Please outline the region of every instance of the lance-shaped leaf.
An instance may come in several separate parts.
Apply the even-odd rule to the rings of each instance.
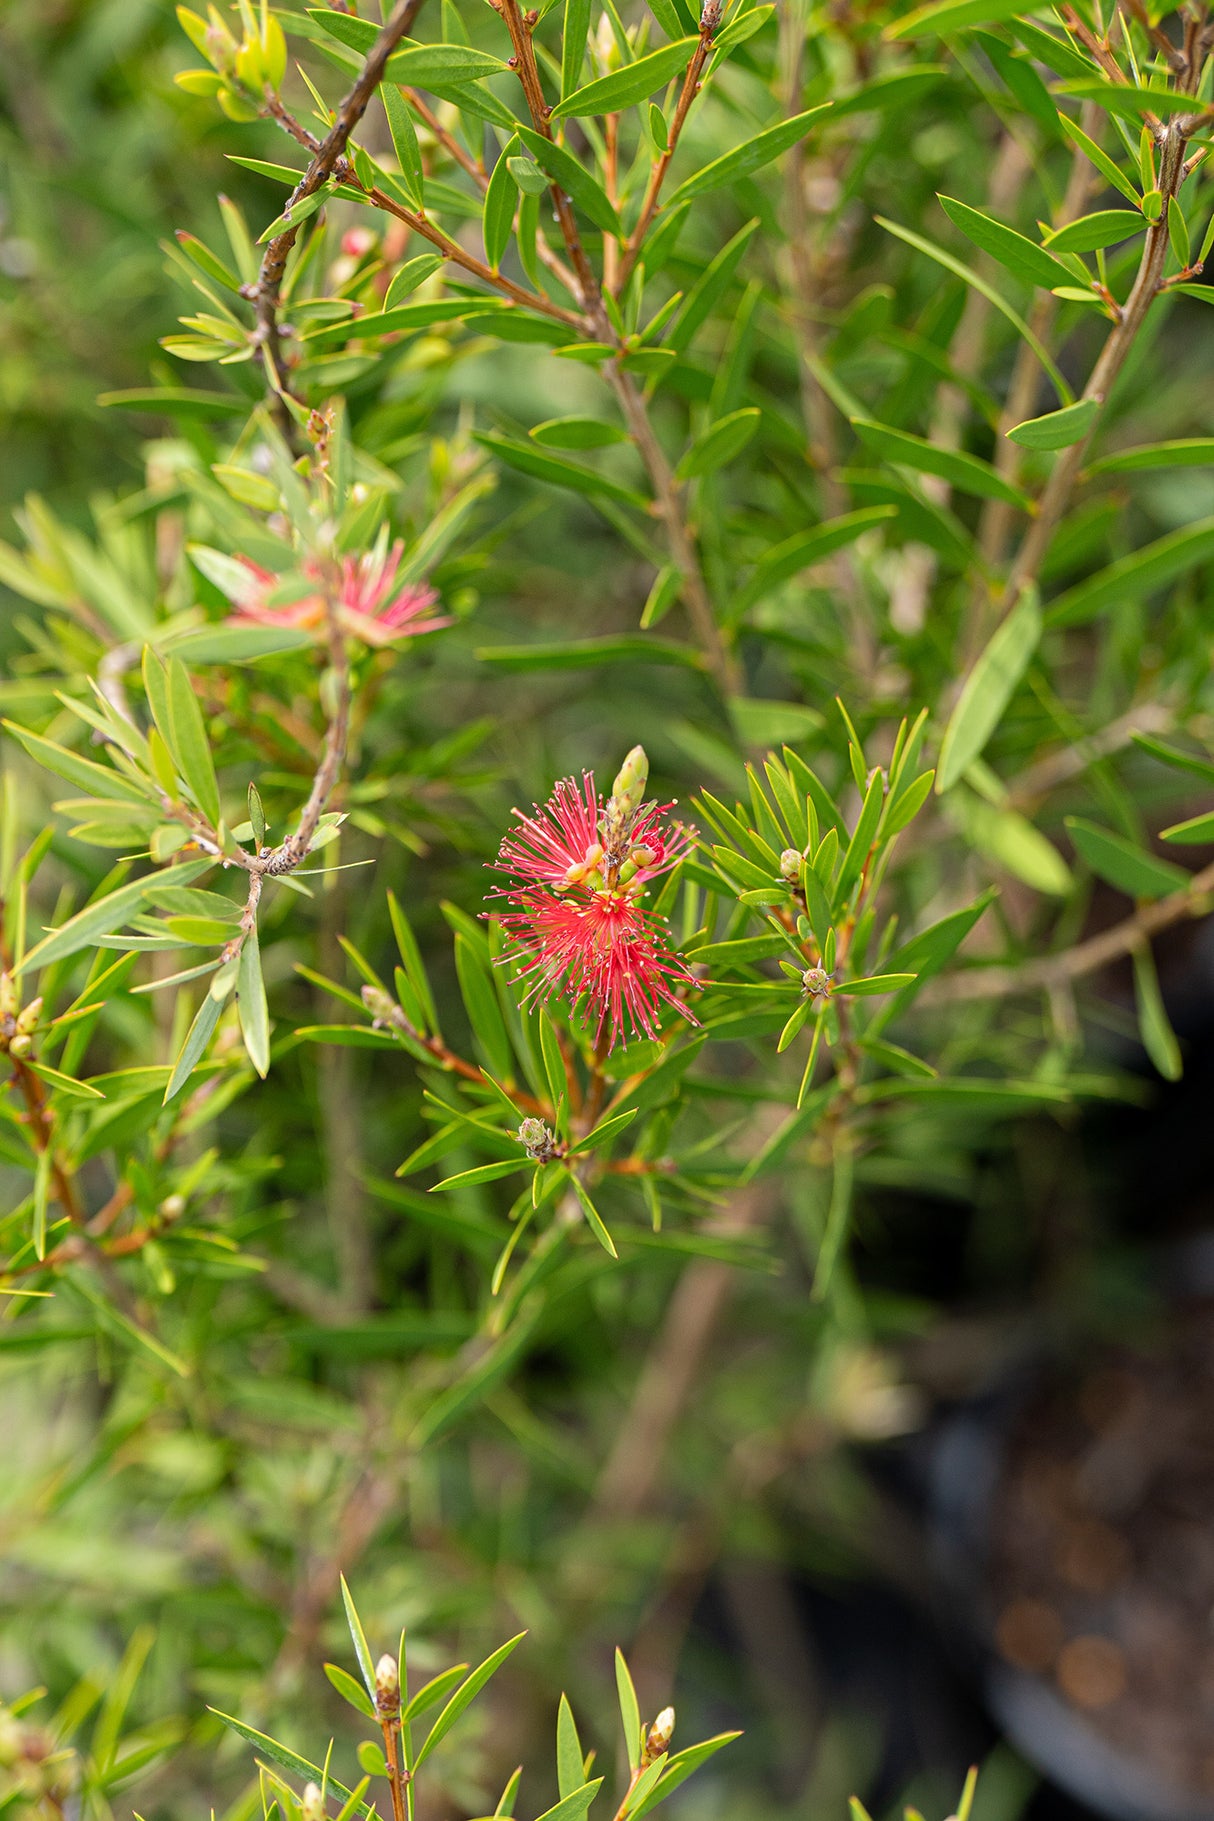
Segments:
[[[1136,1005],[1140,1036],[1148,1055],[1161,1075],[1168,1080],[1178,1080],[1184,1072],[1180,1049],[1164,1005],[1153,956],[1148,945],[1144,944],[1133,953]]]
[[[693,443],[680,460],[675,472],[676,480],[682,482],[711,473],[728,463],[747,446],[758,429],[761,413],[757,407],[746,407],[730,413],[713,424]]]
[[[648,504],[644,496],[607,476],[576,463],[497,433],[486,432],[476,434],[476,440],[510,466],[537,479],[590,496],[599,496],[644,510]]]
[[[63,959],[123,926],[138,909],[148,888],[158,882],[154,877],[131,882],[84,907],[58,929],[49,933],[29,951],[10,972],[21,974]],[[179,869],[178,877],[192,877],[209,867],[210,861],[188,863]]]
[[[1078,852],[1098,876],[1132,897],[1156,899],[1187,888],[1190,883],[1190,875],[1185,869],[1145,851],[1127,838],[1077,817],[1066,817],[1065,824]]]
[[[168,1104],[182,1088],[205,1051],[223,1010],[224,999],[206,993],[191,1025],[175,1063],[163,1096],[163,1104]]]
[[[1047,622],[1052,625],[1074,625],[1094,618],[1097,614],[1124,601],[1141,599],[1175,577],[1186,573],[1214,553],[1214,517],[1209,517],[1170,533],[1120,559],[1057,597],[1047,608]]]
[[[948,723],[942,743],[935,787],[938,795],[950,789],[984,749],[1026,670],[1042,634],[1042,615],[1035,591],[1028,589],[989,642],[970,673]]]
[[[1138,210],[1110,209],[1083,216],[1048,235],[1047,246],[1058,251],[1080,253],[1094,251],[1116,244],[1146,229],[1148,223]]]
[[[1048,289],[1071,281],[1073,276],[1068,267],[1026,236],[980,211],[942,194],[939,199],[943,208],[955,225],[975,244],[1007,269],[1028,283]]]
[[[221,818],[219,791],[209,740],[193,683],[180,659],[171,657],[167,669],[168,716],[171,733],[170,743],[183,779],[213,828],[218,828]]]
[[[240,953],[236,987],[239,1019],[246,1050],[257,1074],[264,1079],[268,1072],[270,1055],[270,1038],[267,999],[260,959],[258,936],[255,926],[245,937]]]
[[[82,788],[90,794],[117,801],[143,805],[155,799],[155,793],[150,781],[144,788],[110,767],[101,765],[32,732],[6,719],[2,724],[36,761],[57,775]]]
[[[621,236],[623,231],[616,210],[600,184],[572,154],[543,135],[519,123],[517,133],[534,158],[558,187],[564,191],[592,222],[606,233]]]
[[[778,124],[744,142],[702,168],[684,181],[667,199],[666,207],[726,186],[749,176],[788,150],[808,133],[814,124],[829,113],[832,103],[826,102]]]
[[[986,462],[965,452],[941,448],[926,439],[865,418],[852,418],[852,423],[862,440],[889,462],[938,476],[960,491],[1026,508],[1030,505],[1027,496]]]
[[[560,1798],[565,1799],[583,1787],[585,1782],[584,1757],[571,1707],[566,1694],[562,1693],[558,1707],[556,1739],[556,1759]]]
[[[945,35],[971,27],[1001,21],[1024,9],[1019,0],[932,0],[931,4],[920,7],[898,22],[886,28],[884,37],[893,40],[928,34]]]
[[[672,77],[685,67],[698,43],[698,37],[686,37],[677,40],[569,94],[552,110],[551,119],[555,121],[571,117],[584,117],[621,111],[638,103],[665,86]]]
[[[305,1782],[325,1783],[326,1787],[347,1802],[354,1800],[357,1812],[364,1817],[370,1813],[367,1803],[355,1800],[352,1792],[320,1766],[314,1764],[272,1738],[248,1725],[244,1722],[217,1709],[208,1708],[234,1731],[251,1743],[269,1759]]]
[[[443,1709],[418,1752],[414,1766],[416,1770],[452,1728],[468,1706],[526,1634],[522,1632],[501,1646],[464,1680]]]
[[[1100,409],[1100,400],[1087,397],[1068,407],[1022,422],[1005,432],[1009,439],[1022,446],[1038,450],[1051,451],[1070,446],[1081,441],[1088,435]]]

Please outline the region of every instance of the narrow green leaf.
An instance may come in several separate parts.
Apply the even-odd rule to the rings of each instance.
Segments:
[[[1214,465],[1214,438],[1184,438],[1133,447],[1112,453],[1088,464],[1085,471],[1089,478],[1104,474],[1182,467]]]
[[[1092,101],[1105,110],[1138,124],[1146,113],[1176,112],[1191,113],[1201,108],[1193,96],[1168,88],[1165,84],[1149,82],[1136,84],[1089,78],[1067,81],[1056,91],[1059,95],[1083,101]]]
[[[1078,852],[1097,875],[1131,897],[1155,899],[1186,888],[1190,882],[1190,875],[1185,869],[1152,855],[1124,837],[1077,817],[1066,817],[1065,824]]]
[[[244,1722],[212,1707],[207,1710],[212,1712],[234,1731],[251,1743],[267,1757],[305,1782],[325,1783],[328,1789],[348,1802],[353,1793],[318,1765],[312,1763],[279,1742],[249,1726]],[[370,1814],[368,1804],[357,1802],[357,1813],[366,1816]]]
[[[629,1669],[621,1650],[617,1647],[615,1653],[615,1670],[618,1698],[629,1766],[634,1773],[639,1766],[642,1740],[638,1699]]]
[[[467,1663],[460,1663],[441,1672],[417,1690],[408,1703],[403,1716],[406,1723],[410,1723],[432,1708],[447,1697],[451,1690],[461,1682],[468,1669]]]
[[[496,271],[511,241],[519,192],[504,152],[498,158],[494,166],[484,198],[483,213],[483,238],[486,260],[490,267]]]
[[[645,511],[649,505],[643,495],[591,469],[497,433],[476,433],[476,441],[510,466],[537,479],[593,497],[597,495]]]
[[[1169,766],[1201,778],[1207,782],[1214,783],[1214,762],[1208,758],[1173,746],[1151,735],[1135,731],[1129,736],[1134,744]]]
[[[622,236],[623,231],[615,208],[598,182],[572,154],[532,129],[521,124],[517,128],[519,136],[537,162],[593,223],[606,233]]]
[[[578,85],[585,56],[590,29],[592,0],[566,0],[562,40],[561,75],[561,96],[571,96]]]
[[[163,1104],[168,1104],[182,1088],[205,1051],[223,1010],[223,1002],[214,998],[209,992],[204,998],[192,1022],[181,1050],[176,1060],[163,1097]]]
[[[83,908],[58,929],[44,936],[11,971],[19,975],[68,957],[100,937],[108,934],[124,925],[140,906],[147,888],[155,882],[151,878],[132,882]]]
[[[26,1058],[24,1067],[52,1088],[71,1097],[83,1099],[105,1099],[104,1093],[89,1084],[44,1063]]]
[[[468,1706],[526,1634],[522,1632],[500,1647],[464,1680],[446,1704],[417,1754],[415,1765],[416,1770],[454,1725]]]
[[[1160,991],[1154,959],[1149,946],[1144,945],[1134,951],[1133,959],[1138,1025],[1144,1048],[1158,1071],[1166,1079],[1172,1081],[1179,1079],[1183,1072],[1183,1063],[1179,1045],[1167,1014]]]
[[[425,197],[424,168],[410,108],[400,89],[390,82],[381,84],[380,92],[400,170],[400,181],[409,202],[419,211],[424,207]],[[390,307],[404,291],[398,291],[396,296],[389,295],[385,300],[385,307]]]
[[[345,1613],[358,1664],[369,1696],[373,1703],[375,1698],[375,1677],[374,1664],[361,1622],[345,1577],[341,1575],[339,1579]]]
[[[676,480],[683,482],[714,472],[729,462],[746,447],[758,430],[761,414],[757,407],[746,407],[730,413],[713,424],[698,438],[684,454],[675,471]]]
[[[925,34],[945,35],[971,27],[1001,21],[1024,9],[1021,0],[932,0],[931,4],[921,6],[899,21],[885,29],[884,36],[892,41]]]
[[[588,1225],[601,1246],[614,1259],[618,1258],[618,1252],[607,1228],[578,1176],[572,1172],[567,1173]]]
[[[630,1815],[630,1821],[637,1821],[661,1802],[721,1748],[742,1735],[736,1731],[731,1731],[686,1748],[666,1758],[663,1775],[650,1795]]]
[[[1214,839],[1214,811],[1206,813],[1161,830],[1161,838],[1179,845],[1203,845]]]
[[[737,146],[691,175],[666,200],[666,209],[687,199],[707,193],[748,177],[800,141],[811,129],[814,124],[830,112],[831,103],[827,102],[779,123]]]
[[[443,256],[436,254],[424,254],[407,261],[394,275],[384,298],[385,312],[393,309],[445,264]]]
[[[501,1080],[510,1080],[514,1073],[513,1052],[490,974],[471,944],[461,932],[455,936],[455,961],[461,991],[476,1045],[489,1071]]]
[[[548,420],[535,426],[529,431],[529,435],[542,446],[561,449],[588,449],[609,446],[627,440],[627,433],[617,426],[597,418],[578,416],[569,416]]]
[[[898,992],[915,982],[917,976],[909,973],[890,973],[838,983],[832,989],[833,994],[847,996],[875,996]]]
[[[1033,285],[1049,290],[1058,284],[1068,282],[1072,276],[1068,268],[1051,254],[1022,234],[980,211],[942,194],[938,199],[951,220],[971,241],[1018,277]]]
[[[950,790],[984,749],[1026,671],[1042,634],[1042,616],[1035,590],[1027,590],[994,635],[972,668],[948,723],[942,743],[935,787],[939,795]]]
[[[324,1671],[330,1682],[341,1696],[360,1713],[372,1720],[376,1719],[376,1711],[375,1704],[360,1684],[347,1671],[336,1665],[325,1662]]]
[[[852,424],[863,441],[871,447],[886,461],[938,476],[960,491],[1026,508],[1030,503],[1024,492],[1002,476],[989,464],[965,452],[942,448],[924,438],[863,418],[852,418]]]
[[[664,88],[669,80],[686,66],[698,43],[698,37],[685,37],[668,44],[633,62],[566,95],[552,111],[551,119],[555,121],[573,117],[586,117],[620,111],[646,99],[657,90]]]
[[[270,1056],[270,1039],[267,998],[260,960],[258,933],[255,925],[245,937],[239,957],[236,987],[239,1021],[246,1050],[257,1074],[264,1079],[268,1073]]]
[[[1208,517],[1147,544],[1069,589],[1048,605],[1047,624],[1065,626],[1083,623],[1123,601],[1140,599],[1179,575],[1190,572],[1214,552],[1214,517]]]
[[[1138,190],[1112,159],[1068,115],[1060,111],[1057,116],[1060,125],[1070,140],[1084,154],[1110,185],[1121,191],[1133,205],[1139,206],[1140,198]]]
[[[1040,339],[998,290],[970,267],[926,238],[878,214],[874,219],[879,226],[931,258],[990,301],[1016,329],[1033,351],[1049,376],[1061,401],[1065,404],[1074,403],[1074,395],[1065,378]]]
[[[584,1757],[575,1722],[567,1696],[562,1692],[558,1706],[556,1740],[556,1758],[559,1794],[563,1801],[583,1787],[585,1782]]]
[[[896,517],[898,509],[888,504],[862,509],[799,532],[768,549],[759,561],[750,580],[735,597],[735,603],[748,607],[762,599],[781,583],[854,541],[865,532]]]
[[[155,799],[151,783],[143,788],[111,767],[101,765],[28,730],[8,719],[1,724],[25,749],[32,758],[52,772],[94,795],[110,800],[144,805]]]
[[[437,1193],[484,1183],[531,1167],[529,1160],[521,1154],[518,1158],[489,1163],[468,1169],[435,1184],[429,1192]]]
[[[181,659],[170,658],[167,670],[168,710],[171,733],[170,745],[175,755],[182,777],[213,828],[217,829],[221,819],[220,799],[210,744],[194,687]]]
[[[578,1140],[576,1148],[580,1153],[599,1149],[607,1144],[631,1123],[636,1114],[637,1108],[632,1108],[604,1120],[599,1124],[584,1138]]]
[[[598,1778],[573,1791],[538,1818],[538,1821],[581,1821],[589,1809],[604,1779]]]
[[[1056,251],[1081,253],[1099,250],[1118,243],[1144,230],[1147,224],[1141,212],[1136,210],[1110,209],[1081,217],[1051,233],[1046,242],[1048,248]]]
[[[1100,409],[1100,400],[1088,398],[1054,412],[1022,422],[1006,432],[1008,438],[1019,445],[1033,449],[1050,451],[1070,446],[1081,441],[1088,435]]]

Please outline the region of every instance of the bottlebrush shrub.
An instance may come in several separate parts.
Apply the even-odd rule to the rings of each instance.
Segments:
[[[527,1607],[552,1653],[583,1657],[684,1572],[741,1545],[751,1518],[814,1528],[860,1550],[839,1443],[915,1420],[893,1342],[921,1317],[865,1281],[883,1186],[975,1199],[1012,1120],[1049,1135],[1084,1097],[1135,1093],[1101,1029],[1128,1016],[1094,989],[1108,962],[1131,962],[1140,1041],[1165,1076],[1182,1066],[1154,972],[1152,937],[1206,907],[1214,876],[1156,852],[1211,840],[1206,568],[1214,547],[1204,418],[1209,36],[1196,14],[984,6],[644,5],[400,3],[382,23],[346,11],[241,5],[179,16],[202,65],[179,73],[183,108],[222,109],[257,218],[221,198],[218,236],[182,227],[169,254],[191,309],[171,336],[161,385],[102,397],[157,424],[141,488],[93,498],[91,531],[31,497],[0,576],[26,604],[11,626],[0,1016],[6,1403],[30,1445],[14,1453],[7,1533],[23,1539],[20,1638],[58,1680],[146,1613],[173,1610],[156,1684],[232,1704],[261,1678],[265,1720],[318,1702],[297,1680],[355,1562],[385,1613],[424,1639]],[[807,1450],[840,1499],[815,1502],[796,1475]],[[41,1421],[48,1385],[64,1399],[63,1432]],[[1095,887],[1119,901],[1089,932]]]

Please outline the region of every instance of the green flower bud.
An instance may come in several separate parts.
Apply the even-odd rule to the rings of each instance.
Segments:
[[[831,985],[831,977],[822,966],[814,966],[806,969],[802,975],[802,987],[805,994],[810,997],[823,999],[829,997]]]
[[[643,802],[648,779],[648,760],[644,748],[638,744],[627,755],[615,779],[612,790],[612,806],[625,815],[633,815]]]

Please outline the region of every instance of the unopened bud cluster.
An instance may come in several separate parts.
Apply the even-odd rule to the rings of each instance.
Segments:
[[[669,1706],[661,1711],[648,1729],[642,1751],[641,1767],[645,1768],[667,1753],[675,1726],[675,1710]]]
[[[32,1034],[38,1025],[44,1001],[38,996],[22,1007],[19,1000],[16,983],[9,973],[0,971],[0,1050],[18,1059],[30,1054],[32,1047]]]
[[[305,1787],[301,1802],[302,1821],[326,1821],[326,1808],[319,1785],[310,1781]]]
[[[796,850],[789,848],[781,853],[779,863],[780,877],[787,882],[794,883],[799,878],[803,860],[802,854]]]
[[[0,1703],[0,1811],[8,1821],[38,1821],[62,1815],[76,1780],[77,1762],[75,1753],[57,1748],[53,1739],[40,1728],[26,1724]]]
[[[517,1131],[517,1137],[527,1151],[529,1157],[538,1163],[544,1164],[554,1159],[558,1154],[557,1140],[544,1120],[529,1116],[522,1121]]]

